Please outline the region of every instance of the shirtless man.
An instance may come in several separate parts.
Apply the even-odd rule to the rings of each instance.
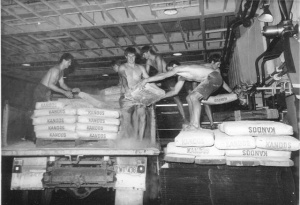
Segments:
[[[151,65],[154,68],[156,69],[158,74],[167,72],[167,65],[164,59],[159,55],[155,53],[150,46],[145,46],[141,48],[142,53],[142,57],[146,59],[146,70],[149,75]],[[174,96],[173,97],[173,98],[177,105],[179,111],[183,119],[184,123],[184,124],[188,124],[188,122],[185,115],[183,105],[178,95]],[[168,91],[174,90],[174,87],[177,81],[176,77],[172,78],[171,78],[164,80],[162,83],[164,88],[165,86],[167,90]]]
[[[80,92],[80,88],[70,88],[65,84],[63,76],[64,70],[68,68],[71,64],[74,58],[71,54],[67,53],[64,53],[61,57],[58,65],[56,65],[48,70],[48,71],[37,86],[34,92],[34,107],[36,102],[40,102],[49,101],[51,100],[51,91],[54,91],[62,94],[69,98],[73,98],[73,96],[72,92]],[[57,83],[59,83],[60,87],[57,86]]]
[[[136,53],[136,49],[132,47],[128,47],[125,51],[125,56],[128,61],[124,64],[120,65],[119,70],[119,74],[121,78],[122,87],[121,92],[120,103],[122,113],[121,138],[127,138],[132,137],[141,140],[144,138],[144,134],[146,126],[146,107],[132,100],[131,96],[131,92],[135,87],[143,78],[147,78],[149,77],[147,73],[145,68],[141,65],[135,64]]]
[[[183,65],[171,67],[168,67],[168,72],[159,74],[155,76],[142,80],[142,85],[145,85],[147,83],[159,81],[172,76],[177,75],[179,76],[178,82],[176,84],[174,90],[167,92],[164,98],[170,97],[178,94],[178,93],[182,88],[185,81],[192,81],[199,82],[199,85],[187,96],[191,99],[188,103],[191,119],[189,127],[187,129],[191,130],[196,129],[201,129],[200,126],[201,106],[201,102],[204,98],[206,100],[210,95],[223,85],[223,81],[220,73],[218,69],[220,62],[213,62],[215,63],[200,65]]]
[[[73,96],[72,92],[80,92],[80,88],[75,88],[71,89],[64,83],[63,72],[66,69],[71,65],[72,61],[74,58],[71,54],[67,53],[64,53],[61,57],[58,65],[56,65],[48,70],[48,71],[37,86],[36,87],[33,94],[33,100],[31,109],[29,112],[29,117],[31,116],[35,107],[36,102],[42,102],[51,101],[51,91],[54,91],[62,94],[69,98],[73,98]],[[34,141],[35,140],[32,123],[29,119],[26,126],[26,134],[25,139],[33,140]],[[57,83],[59,83],[60,87],[57,86]]]

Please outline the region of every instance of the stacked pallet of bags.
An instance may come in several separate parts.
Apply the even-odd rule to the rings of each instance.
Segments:
[[[100,91],[99,97],[100,96],[102,96],[102,100],[107,103],[109,103],[115,107],[119,108],[119,100],[121,93],[121,86],[119,85],[115,86],[112,86],[104,89]]]
[[[214,135],[213,131],[202,129],[204,130],[186,131],[181,131],[178,136],[175,137],[175,141],[168,143],[167,147],[166,147],[164,160],[170,162],[192,163],[201,164],[225,164],[225,151],[218,149],[214,146]]]
[[[78,121],[76,124],[76,132],[80,140],[116,140],[119,130],[120,122],[120,112],[117,110],[110,110],[94,108],[78,108],[77,111],[78,117]]]
[[[52,101],[47,102],[37,102],[35,108],[33,116],[33,121],[34,129],[36,136],[37,140],[77,140],[76,125],[77,118],[76,113],[77,113],[76,109],[70,108],[65,108],[66,104],[64,102]]]
[[[269,121],[236,121],[234,122],[225,122],[219,125],[219,130],[215,131],[215,146],[219,149],[225,150],[226,162],[227,165],[236,166],[282,166],[287,167],[295,165],[291,159],[291,151],[295,151],[299,150],[300,141],[292,136],[293,130],[291,126],[279,122]]]
[[[291,126],[279,122],[267,121],[234,121],[232,122],[225,122],[219,125],[219,129],[213,131],[202,129],[204,130],[188,131],[181,131],[174,141],[169,143],[165,151],[165,161],[174,162],[204,164],[226,164],[230,166],[284,166],[286,167],[295,165],[291,159],[290,159],[292,151],[297,151],[300,147],[300,141],[292,136],[293,131]]]

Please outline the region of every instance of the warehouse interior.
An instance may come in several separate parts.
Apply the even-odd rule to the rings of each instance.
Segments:
[[[124,52],[127,47],[133,47],[140,53],[142,47],[148,45],[167,62],[177,59],[182,65],[205,64],[211,55],[219,53],[222,57],[220,70],[225,81],[232,89],[241,86],[246,86],[247,103],[243,105],[238,102],[221,105],[212,106],[216,123],[233,119],[235,110],[241,110],[252,114],[264,108],[277,109],[279,116],[276,120],[292,126],[295,138],[299,139],[299,60],[299,38],[300,2],[295,0],[122,0],[1,0],[1,113],[9,105],[9,115],[7,137],[8,144],[22,140],[24,136],[26,113],[32,103],[33,90],[51,67],[55,66],[64,53],[71,53],[76,60],[64,73],[65,83],[71,87],[78,87],[84,92],[91,94],[118,84],[119,76],[112,68],[112,61],[119,60],[126,62]],[[157,103],[157,142],[164,148],[180,131],[182,122],[176,107],[164,108],[164,105],[174,104],[173,100],[168,98]],[[292,195],[288,192],[283,201],[290,201],[290,204],[299,204],[299,150],[292,153],[294,165],[291,169],[296,194]],[[2,157],[2,176],[10,176],[12,158]],[[263,22],[259,20],[266,8],[273,16],[273,22]],[[287,37],[280,33],[275,37],[268,33],[267,26],[288,33]],[[289,179],[282,184],[283,189],[290,190],[290,172],[285,170],[282,175]],[[287,64],[287,70],[279,77],[273,75],[283,63]],[[2,183],[2,195],[11,193],[8,180]],[[138,55],[136,60],[137,64],[145,65],[146,60]],[[185,105],[186,90],[178,94]],[[199,189],[198,185],[193,183],[193,179],[188,179],[194,191]],[[3,197],[3,202],[14,204],[11,197]],[[174,201],[160,198],[162,204],[176,203]],[[265,178],[271,169],[263,173],[259,180]],[[65,98],[60,93],[53,93],[56,98]],[[157,199],[143,204],[159,204]],[[104,193],[100,194],[110,196],[114,195],[111,191]],[[207,116],[204,116],[204,127],[208,122]],[[186,170],[190,175],[195,174],[193,170]],[[223,204],[220,201],[208,202],[214,204]],[[175,171],[171,177],[179,177]],[[247,167],[240,167],[246,173]],[[179,185],[175,183],[169,183],[174,187]],[[108,198],[106,204],[113,204]],[[218,186],[213,184],[217,190],[221,192]],[[274,39],[280,39],[277,45]],[[63,200],[69,201],[66,195]],[[202,167],[207,171],[210,167]],[[202,180],[200,174],[197,179]],[[281,89],[275,88],[281,85]],[[286,8],[282,9],[284,3]],[[221,90],[221,94],[226,92]]]

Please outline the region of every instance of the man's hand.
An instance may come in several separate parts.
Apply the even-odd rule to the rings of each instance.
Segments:
[[[72,93],[79,93],[80,91],[80,89],[78,88],[74,88],[70,91],[72,91]]]
[[[69,98],[73,98],[73,95],[71,91],[66,91],[65,90],[64,95]]]
[[[147,79],[143,79],[140,84],[143,88],[146,84],[147,82],[148,84]]]

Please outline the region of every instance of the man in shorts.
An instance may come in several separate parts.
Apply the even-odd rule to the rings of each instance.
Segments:
[[[143,140],[145,132],[146,124],[146,106],[137,102],[132,99],[131,94],[132,91],[139,82],[143,79],[149,77],[147,73],[145,68],[141,65],[135,63],[135,59],[137,54],[136,49],[132,47],[127,47],[124,54],[127,62],[119,66],[118,72],[120,76],[121,80],[121,90],[120,105],[122,114],[121,125],[121,131],[120,138],[134,138],[138,140]]]
[[[170,97],[178,94],[184,85],[185,81],[192,81],[200,83],[188,94],[189,101],[188,103],[190,115],[191,120],[187,130],[201,129],[200,125],[201,107],[201,102],[203,99],[207,100],[209,96],[223,85],[223,80],[220,73],[218,68],[220,64],[219,62],[212,62],[211,64],[195,65],[181,65],[172,67],[168,67],[168,72],[159,74],[157,75],[143,80],[142,85],[144,85],[147,83],[159,81],[177,75],[179,76],[178,81],[175,86],[174,90],[167,92],[164,98]]]
[[[150,46],[145,46],[141,48],[142,56],[142,57],[146,59],[146,70],[149,75],[150,75],[150,68],[151,66],[155,68],[157,70],[157,74],[163,73],[167,72],[167,65],[164,59],[154,51],[153,50]],[[161,88],[168,92],[174,89],[175,86],[177,82],[177,79],[174,75],[174,77],[166,79],[165,80],[161,82]],[[182,117],[184,122],[184,124],[188,124],[188,122],[186,118],[184,110],[183,105],[178,95],[174,96],[173,97],[173,98]]]

